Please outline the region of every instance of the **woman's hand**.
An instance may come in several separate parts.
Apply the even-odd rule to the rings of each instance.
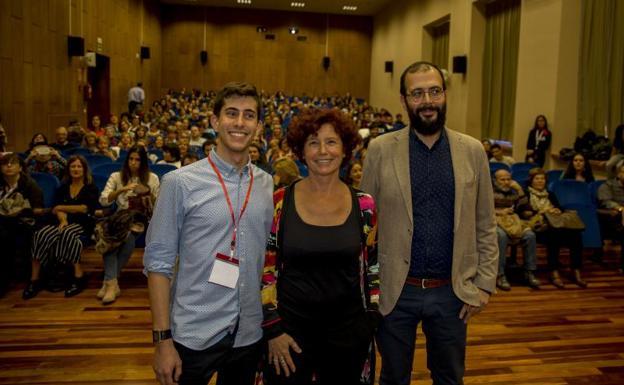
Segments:
[[[138,185],[138,183],[129,183],[120,190],[125,191],[133,191]]]
[[[269,340],[268,344],[269,350],[268,357],[269,363],[274,365],[277,375],[280,375],[282,370],[287,378],[292,373],[293,373],[297,370],[290,354],[290,349],[297,353],[301,353],[302,351],[295,341],[290,335],[284,333],[279,336]]]

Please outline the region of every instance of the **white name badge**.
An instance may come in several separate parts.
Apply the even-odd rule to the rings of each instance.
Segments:
[[[230,257],[220,253],[217,253],[209,279],[209,282],[221,285],[230,288],[235,288],[239,277],[239,263],[238,259]]]

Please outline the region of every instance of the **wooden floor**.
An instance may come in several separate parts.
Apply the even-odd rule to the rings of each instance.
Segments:
[[[586,276],[591,286],[583,291],[570,284],[562,291],[548,285],[536,291],[515,285],[511,292],[494,295],[486,311],[470,323],[465,384],[550,384],[581,385],[624,384],[624,277],[615,270],[619,246],[609,248],[606,259],[611,265],[608,269],[586,262]],[[125,385],[156,384],[151,367],[152,354],[150,317],[145,279],[140,272],[141,252],[136,252],[121,281],[122,295],[113,305],[103,307],[95,296],[101,274],[100,261],[93,251],[87,251],[84,260],[91,277],[89,288],[77,297],[65,299],[61,293],[44,292],[28,302],[21,299],[21,287],[16,287],[0,301],[0,384],[96,384]],[[412,384],[430,384],[424,356],[424,337],[419,333]]]

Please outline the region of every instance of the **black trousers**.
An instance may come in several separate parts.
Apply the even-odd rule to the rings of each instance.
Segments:
[[[262,350],[262,345],[260,341],[246,347],[233,347],[235,334],[229,334],[214,345],[202,351],[192,350],[176,342],[174,344],[182,361],[182,372],[178,385],[206,385],[215,373],[217,373],[217,385],[254,385],[256,373]]]
[[[17,217],[8,217],[0,216],[0,243],[2,250],[0,260],[2,268],[0,268],[0,292],[6,290],[12,281],[24,278],[26,274],[30,274],[30,247],[33,231],[33,227],[21,223]]]
[[[306,385],[310,384],[323,385],[331,384],[342,385],[355,385],[360,384],[360,378],[364,365],[369,353],[369,348],[373,335],[373,326],[364,312],[360,317],[336,328],[329,329],[318,324],[300,325],[291,325],[284,319],[282,327],[297,343],[303,352],[299,354],[291,351],[291,356],[296,368],[295,372],[286,377],[283,372],[278,376],[272,363],[265,363],[264,379],[266,385]]]
[[[547,247],[547,257],[549,270],[555,270],[561,267],[559,257],[561,246],[567,246],[570,251],[570,267],[573,269],[581,269],[582,265],[582,252],[583,248],[581,231],[565,229],[553,229],[551,228],[542,233],[537,233],[538,242],[544,242]]]
[[[436,288],[424,289],[406,283],[394,309],[382,321],[377,334],[377,344],[382,360],[382,365],[379,385],[409,385],[411,381],[411,374],[415,348],[417,325],[422,322],[422,328],[426,338],[427,364],[434,385],[463,385],[467,326],[458,316],[464,303],[456,297],[450,284]]]

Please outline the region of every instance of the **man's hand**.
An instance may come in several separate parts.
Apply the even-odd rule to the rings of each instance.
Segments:
[[[153,369],[156,375],[157,380],[159,381],[161,385],[173,385],[178,382],[182,371],[182,362],[176,349],[173,344],[173,340],[169,339],[159,343],[156,347],[153,364]]]
[[[480,306],[473,306],[465,303],[460,311],[459,318],[464,320],[464,323],[468,323],[469,319],[474,316],[481,312],[486,306],[489,302],[490,294],[483,290],[479,289],[479,294]]]
[[[283,333],[283,334],[268,341],[269,350],[268,357],[269,363],[274,365],[277,375],[281,375],[281,369],[283,369],[285,376],[289,378],[290,372],[294,373],[296,369],[295,365],[290,354],[290,349],[297,353],[301,353],[302,351],[295,341],[290,335]]]

